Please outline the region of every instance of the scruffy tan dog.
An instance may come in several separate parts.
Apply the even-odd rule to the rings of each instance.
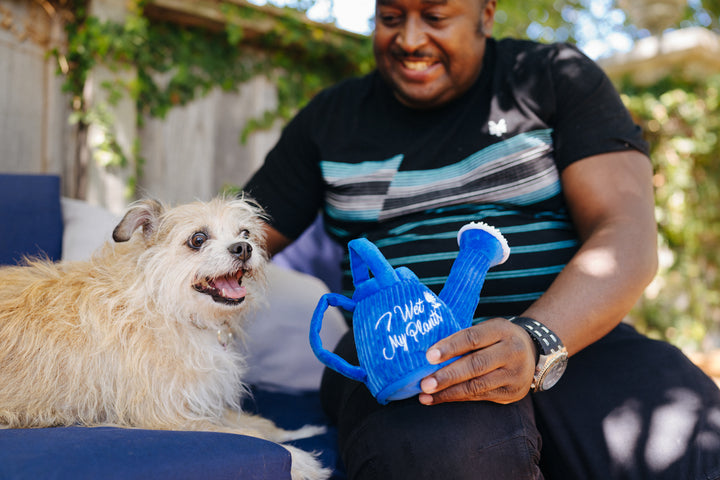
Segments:
[[[269,420],[241,412],[245,363],[233,346],[233,338],[242,339],[244,314],[261,295],[265,257],[260,210],[247,201],[218,199],[167,209],[158,202],[145,200],[132,205],[112,234],[116,243],[109,242],[88,261],[60,263],[33,260],[26,266],[0,268],[0,426],[16,428],[79,424],[88,426],[107,425],[153,429],[214,431],[245,434],[281,443],[321,433],[322,427],[307,426],[293,432],[280,429]],[[311,454],[290,446],[285,446],[292,454],[292,479],[324,479],[330,475]]]

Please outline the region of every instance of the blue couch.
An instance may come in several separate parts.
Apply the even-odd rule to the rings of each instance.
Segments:
[[[154,431],[105,427],[92,428],[76,427],[59,427],[36,429],[0,429],[0,479],[63,479],[104,478],[132,479],[163,478],[181,479],[202,478],[255,480],[266,479],[290,479],[290,455],[284,448],[274,443],[246,436],[205,432]],[[63,243],[63,225],[59,178],[55,176],[35,175],[0,175],[0,264],[14,264],[25,254],[35,255],[43,254],[55,260],[62,259]],[[261,386],[253,388],[253,396],[245,400],[245,409],[272,419],[281,427],[292,429],[307,424],[327,424],[327,419],[321,409],[317,390],[288,391],[268,390]],[[336,430],[330,425],[326,434],[292,442],[301,449],[320,452],[320,460],[324,465],[335,469],[333,480],[346,478],[336,452]]]

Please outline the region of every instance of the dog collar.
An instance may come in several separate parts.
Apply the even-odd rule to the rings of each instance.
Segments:
[[[233,341],[234,337],[228,321],[225,321],[217,331],[217,340],[220,345],[225,349]],[[191,316],[190,320],[192,325],[197,328],[201,330],[207,330],[207,327],[199,324],[194,316]]]

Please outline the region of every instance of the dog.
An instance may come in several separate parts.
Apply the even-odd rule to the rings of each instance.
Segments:
[[[108,241],[87,261],[53,263],[44,259],[27,259],[23,266],[0,267],[0,428],[25,428],[69,425],[134,427],[148,429],[210,431],[249,435],[280,443],[321,433],[324,427],[306,426],[291,432],[279,428],[267,419],[241,411],[241,398],[248,392],[242,378],[247,365],[234,344],[243,340],[243,320],[262,298],[265,262],[262,210],[249,200],[217,198],[209,202],[197,202],[170,208],[154,200],[142,200],[131,205]],[[319,480],[329,477],[330,472],[322,467],[313,454],[285,444],[292,456],[292,479]]]

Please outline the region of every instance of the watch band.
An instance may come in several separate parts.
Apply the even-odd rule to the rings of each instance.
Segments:
[[[536,367],[531,388],[531,392],[538,392],[546,390],[554,386],[563,374],[567,365],[568,354],[566,348],[554,332],[538,321],[528,317],[514,317],[509,320],[522,327],[530,336],[537,348],[538,354],[536,361]]]
[[[539,355],[548,355],[565,347],[558,337],[547,327],[538,321],[529,317],[514,317],[509,320],[522,327],[529,332],[532,339],[538,348]]]

